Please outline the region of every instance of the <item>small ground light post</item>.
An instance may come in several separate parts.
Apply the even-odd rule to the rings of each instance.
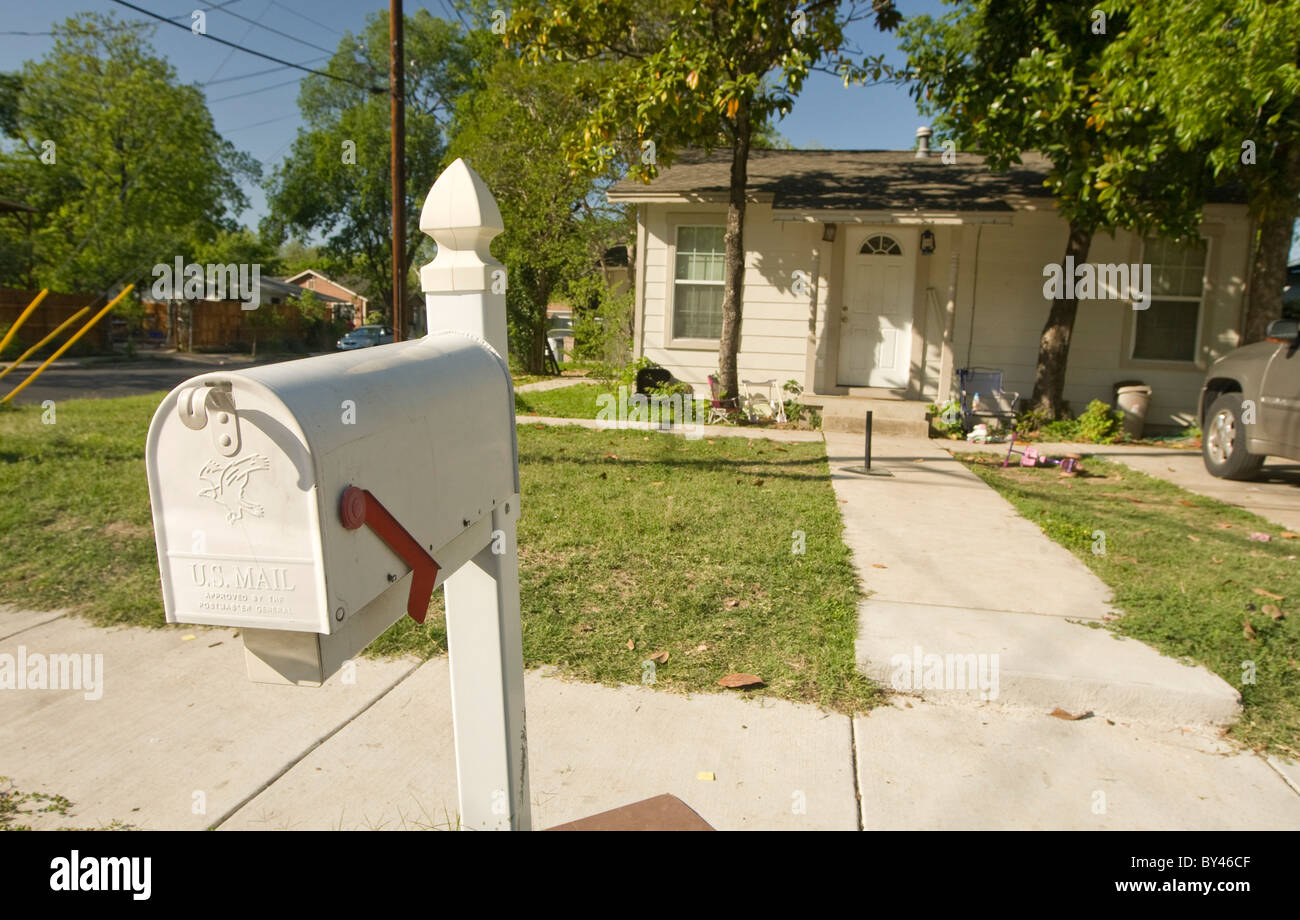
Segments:
[[[873,411],[867,411],[865,417],[864,463],[859,466],[851,466],[840,468],[846,472],[850,472],[862,475],[883,476],[888,477],[893,475],[888,470],[872,468],[872,441]]]

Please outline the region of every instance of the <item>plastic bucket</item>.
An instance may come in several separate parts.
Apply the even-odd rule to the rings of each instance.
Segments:
[[[1152,390],[1149,386],[1140,385],[1118,387],[1116,394],[1117,407],[1124,412],[1122,424],[1124,432],[1132,438],[1140,438],[1144,432],[1145,420],[1150,402]]]

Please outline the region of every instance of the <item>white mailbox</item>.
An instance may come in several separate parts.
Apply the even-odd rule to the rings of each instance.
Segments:
[[[202,374],[177,387],[160,405],[149,430],[146,458],[167,622],[239,627],[244,630],[251,678],[318,684],[405,612],[422,621],[432,590],[489,541],[491,513],[518,514],[518,489],[513,392],[505,361],[483,342],[465,333],[445,332],[412,341],[237,371]]]
[[[149,427],[146,462],[167,621],[240,628],[251,679],[317,686],[404,614],[422,621],[434,588],[444,586],[461,825],[477,829],[526,829],[530,825],[516,527],[519,491],[513,388],[506,361],[505,270],[489,253],[489,242],[503,230],[499,209],[482,179],[461,159],[440,174],[425,202],[419,226],[439,243],[436,259],[421,270],[430,330],[422,339],[237,371],[204,374],[183,383],[162,401]]]

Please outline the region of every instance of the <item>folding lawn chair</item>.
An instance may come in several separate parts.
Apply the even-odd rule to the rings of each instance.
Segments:
[[[983,368],[964,368],[958,370],[959,398],[964,429],[969,432],[980,420],[995,419],[1014,432],[1016,410],[1020,397],[1019,392],[1008,392],[1003,389],[1003,372],[997,369]]]
[[[741,401],[739,397],[722,398],[721,382],[716,375],[708,375],[707,379],[709,384],[710,396],[709,414],[705,424],[723,423],[727,422],[731,413],[742,411]]]

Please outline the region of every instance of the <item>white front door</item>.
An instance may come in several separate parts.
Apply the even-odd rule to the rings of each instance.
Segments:
[[[839,342],[838,385],[903,389],[907,386],[909,373],[916,239],[915,231],[903,229],[850,228],[846,235],[843,298],[839,320],[840,335]]]

